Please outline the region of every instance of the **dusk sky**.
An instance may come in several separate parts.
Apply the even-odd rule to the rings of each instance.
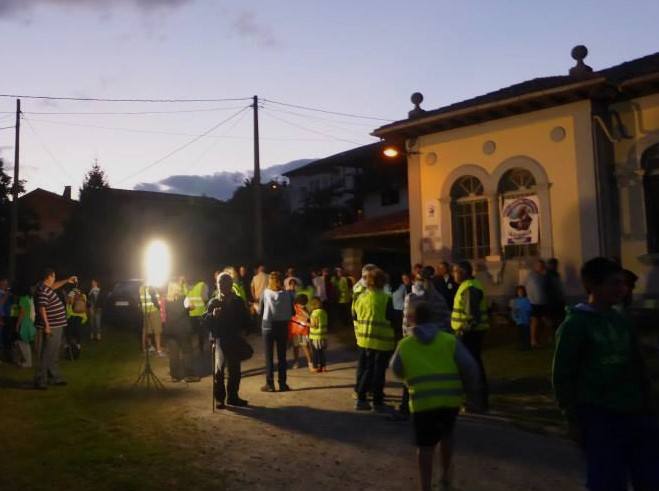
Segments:
[[[248,98],[255,94],[270,100],[384,119],[403,119],[410,108],[409,95],[417,90],[425,94],[424,108],[435,108],[531,78],[565,74],[573,64],[569,51],[576,44],[586,44],[590,52],[586,62],[596,70],[659,51],[659,2],[655,0],[622,2],[609,0],[536,2],[491,0],[485,1],[321,1],[121,0],[0,0],[0,38],[3,68],[0,93],[105,98],[156,99],[160,98],[205,99]],[[105,103],[22,99],[24,119],[21,144],[21,169],[29,190],[39,186],[59,193],[67,183],[77,189],[95,157],[108,173],[111,185],[129,189],[142,182],[154,183],[173,175],[210,175],[217,172],[248,171],[252,165],[252,116],[248,109],[169,158],[156,162],[247,106],[250,100],[200,103]],[[368,133],[385,121],[344,117],[265,103],[261,121],[263,167],[304,158],[319,158],[374,140]],[[0,129],[0,155],[10,169],[13,161],[13,129]],[[0,98],[0,127],[13,125],[14,98]],[[98,114],[119,112],[157,112],[153,114]]]

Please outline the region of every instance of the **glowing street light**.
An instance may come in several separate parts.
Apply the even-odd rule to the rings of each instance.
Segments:
[[[388,146],[384,148],[383,153],[385,157],[389,158],[393,158],[398,157],[400,153],[398,149],[396,147],[392,146]]]
[[[146,285],[151,286],[160,287],[165,285],[169,279],[170,273],[171,258],[168,246],[162,240],[154,240],[146,247],[144,255],[144,269]]]

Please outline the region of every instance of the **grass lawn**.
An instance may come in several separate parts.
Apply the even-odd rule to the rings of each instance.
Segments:
[[[194,423],[186,420],[183,405],[176,403],[181,391],[154,392],[131,387],[139,372],[142,362],[136,337],[123,333],[116,333],[99,343],[83,347],[82,358],[76,362],[62,361],[60,365],[68,387],[51,387],[46,391],[30,390],[33,370],[20,370],[6,364],[0,365],[0,420],[4,422],[0,440],[3,455],[0,459],[0,489],[55,490],[119,490],[208,489],[222,489],[223,485],[198,456],[200,450],[194,448]],[[157,365],[164,364],[164,360],[156,360]]]

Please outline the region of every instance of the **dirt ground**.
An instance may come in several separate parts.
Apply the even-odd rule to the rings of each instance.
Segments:
[[[178,444],[198,453],[200,466],[217,470],[227,489],[320,489],[327,490],[368,489],[389,490],[412,489],[416,487],[415,449],[413,445],[410,423],[391,423],[379,415],[354,411],[352,398],[356,353],[339,347],[338,343],[331,343],[328,359],[330,372],[312,375],[306,368],[289,370],[289,384],[294,391],[286,393],[263,393],[258,390],[264,383],[261,338],[251,336],[250,340],[255,348],[255,356],[243,365],[241,396],[249,400],[250,408],[211,411],[211,382],[208,377],[196,384],[166,383],[177,404],[185,405],[187,432],[195,437]],[[560,490],[567,491],[583,489],[582,464],[577,448],[563,439],[526,432],[491,417],[460,417],[457,429],[457,451],[454,490]],[[390,403],[395,403],[401,389],[390,381],[387,390]],[[156,370],[163,380],[168,380],[165,360],[158,360]]]

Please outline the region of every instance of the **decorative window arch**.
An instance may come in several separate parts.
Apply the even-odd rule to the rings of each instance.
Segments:
[[[643,173],[643,187],[645,200],[646,230],[648,254],[659,254],[659,143],[651,146],[644,151],[642,155],[641,162]]]
[[[485,189],[481,180],[472,175],[464,175],[454,181],[450,189],[452,234],[453,242],[453,254],[455,258],[474,259],[486,257],[490,252],[489,206],[488,201],[484,193]]]

